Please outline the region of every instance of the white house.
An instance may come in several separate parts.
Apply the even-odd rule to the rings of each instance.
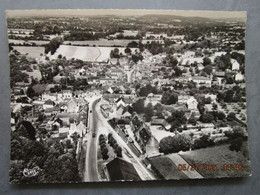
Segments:
[[[239,64],[235,59],[231,59],[232,69],[233,70],[239,70],[240,65]]]
[[[237,73],[235,77],[236,82],[237,81],[241,81],[244,80],[244,75],[240,74],[242,73]]]
[[[197,84],[197,85],[202,86],[211,87],[211,78],[199,76],[193,76],[195,77],[191,77],[191,79],[189,80],[191,80]]]
[[[64,90],[63,92],[63,96],[62,94],[63,98],[67,99],[71,99],[72,97],[72,92],[69,90]]]
[[[53,93],[43,93],[42,96],[42,100],[44,101],[48,100],[55,101],[57,100],[57,94]]]
[[[49,109],[54,107],[55,103],[53,101],[49,100],[48,100],[44,102],[43,107],[44,110]]]
[[[190,97],[187,101],[187,106],[189,110],[193,110],[197,109],[198,102],[197,101],[194,97]]]

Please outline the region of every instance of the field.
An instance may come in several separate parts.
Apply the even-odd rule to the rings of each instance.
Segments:
[[[93,47],[75,46],[61,45],[57,50],[54,55],[51,56],[50,59],[57,59],[60,54],[68,59],[73,59],[71,58],[79,59],[85,61],[95,61],[100,62],[107,61],[110,57],[110,52],[116,47]],[[126,49],[124,48],[118,48],[120,53],[121,53],[125,54],[124,50]],[[133,51],[136,49],[132,48],[132,52]]]
[[[167,180],[172,179],[188,179],[188,178],[183,172],[178,170],[177,166],[173,163],[171,159],[165,156],[160,156],[158,157],[154,157],[149,159],[153,168],[157,173],[160,176]]]
[[[227,143],[226,145],[224,145],[212,147],[179,153],[179,155],[183,157],[187,162],[187,163],[194,164],[198,163],[199,164],[218,164],[219,166],[219,170],[217,171],[198,170],[198,172],[202,175],[207,178],[229,177],[239,177],[248,176],[250,173],[250,161],[240,152],[230,151],[229,146]],[[238,170],[231,170],[229,171],[224,169],[224,164],[229,164],[233,165],[242,164],[244,169],[242,170],[244,171]],[[246,143],[245,145],[245,149],[247,147]],[[244,152],[247,153],[247,151]]]
[[[13,48],[22,54],[25,55],[27,54],[27,57],[33,58],[37,59],[35,58],[41,58],[40,54],[44,54],[44,47],[40,47],[24,46],[13,46]]]

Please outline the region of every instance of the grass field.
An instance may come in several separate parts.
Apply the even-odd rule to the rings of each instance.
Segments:
[[[206,178],[230,177],[240,177],[247,176],[251,173],[250,168],[250,161],[240,152],[230,151],[229,146],[229,144],[224,144],[226,145],[216,146],[192,151],[182,152],[178,154],[183,157],[187,162],[187,163],[194,164],[198,163],[199,165],[202,164],[218,164],[219,166],[219,171],[196,170]],[[242,170],[244,171],[236,170],[231,170],[229,171],[224,169],[224,164],[229,164],[233,165],[242,164],[244,169]],[[244,148],[247,148],[247,145],[244,145]]]
[[[164,156],[160,156],[158,157],[154,157],[149,159],[150,163],[151,162],[153,169],[155,169],[155,171],[165,179],[167,180],[172,179],[188,179],[188,177],[181,171],[179,171],[175,164],[174,164],[170,158]]]
[[[13,46],[13,48],[22,54],[25,55],[27,54],[28,57],[33,58],[39,58],[41,57],[40,54],[44,54],[44,47],[40,47],[24,46]]]

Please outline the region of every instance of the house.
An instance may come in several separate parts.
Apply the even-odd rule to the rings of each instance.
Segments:
[[[133,109],[130,105],[127,105],[124,109],[122,113],[121,118],[125,118],[130,119],[132,117]]]
[[[193,97],[190,97],[187,101],[187,108],[190,110],[196,110],[197,108],[198,103],[196,99],[192,96]]]
[[[189,95],[179,95],[178,98],[178,104],[186,104],[188,100],[190,97]]]
[[[123,97],[121,97],[117,99],[116,102],[116,106],[119,107],[121,105],[125,107],[126,105],[126,104]]]
[[[199,76],[193,76],[195,77],[191,77],[191,80],[197,84],[198,86],[202,86],[211,87],[211,78]]]
[[[44,101],[48,100],[55,101],[57,100],[57,94],[53,93],[43,93],[42,96],[42,100]]]
[[[71,91],[69,90],[64,90],[62,93],[62,97],[65,99],[71,99],[73,96]]]
[[[165,119],[152,119],[151,124],[152,125],[158,125],[162,126],[162,128],[168,131],[170,130],[171,126]]]
[[[55,103],[53,101],[49,100],[48,100],[44,102],[43,107],[44,110],[50,109],[54,107]]]
[[[236,82],[237,81],[241,81],[244,80],[244,75],[240,74],[242,73],[237,73],[235,77]]]
[[[236,61],[238,60],[232,59],[231,60],[232,68],[233,72],[235,70],[239,70],[240,66],[238,62]]]
[[[118,107],[117,105],[116,112],[118,116],[121,116],[125,108],[125,106],[121,104],[120,103]]]
[[[124,74],[122,70],[116,69],[111,69],[111,70],[109,74],[112,79],[116,79],[123,76]]]
[[[59,130],[59,137],[62,139],[64,139],[68,137],[69,133],[69,127],[60,127]]]
[[[105,169],[106,167],[105,173],[106,171],[109,180],[112,181],[140,181],[141,179],[137,172],[132,163],[128,162],[121,158],[118,157],[107,163]]]
[[[130,125],[133,132],[135,136],[138,143],[144,152],[146,149],[146,144],[147,144],[149,140],[152,136],[151,132],[149,128],[140,118],[136,113],[130,122]]]
[[[160,94],[155,94],[152,93],[148,94],[146,101],[146,104],[150,103],[154,106],[155,105],[159,102],[161,102],[162,95]]]

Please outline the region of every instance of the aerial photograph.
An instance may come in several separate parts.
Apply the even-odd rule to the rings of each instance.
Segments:
[[[159,10],[97,10],[6,10],[10,67],[10,87],[11,127],[9,180],[11,184],[62,183],[165,180],[223,178],[230,177],[246,177],[251,175],[250,159],[249,155],[246,102],[245,55],[246,12]]]

